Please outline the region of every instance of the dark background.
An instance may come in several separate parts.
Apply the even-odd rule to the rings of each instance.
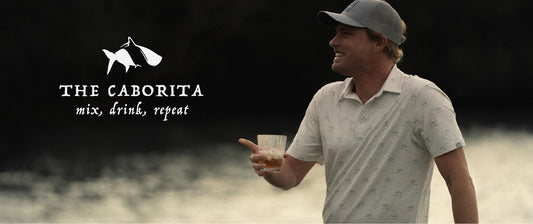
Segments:
[[[117,153],[178,150],[184,148],[195,150],[194,146],[211,142],[236,142],[238,137],[254,138],[257,133],[277,133],[294,135],[308,103],[315,92],[324,84],[345,78],[329,70],[333,54],[328,45],[334,29],[319,23],[315,14],[320,10],[341,11],[352,1],[220,0],[188,1],[110,1],[97,0],[57,2],[21,1],[4,6],[1,41],[2,51],[1,62],[4,133],[1,148],[1,170],[32,169],[42,156],[60,156],[71,159],[106,156]],[[531,128],[533,50],[530,13],[532,4],[525,0],[497,1],[424,1],[390,0],[390,4],[397,9],[408,27],[408,38],[403,47],[406,56],[399,66],[403,71],[432,80],[448,94],[454,104],[460,126],[465,129],[478,125],[517,128]],[[75,108],[89,104],[108,108],[116,101],[134,106],[138,100],[145,105],[190,106],[188,116],[174,116],[164,123],[161,117],[92,117],[75,115]],[[204,97],[170,98],[108,98],[105,87],[112,84],[181,84],[200,85]],[[117,51],[129,35],[138,44],[149,48],[164,57],[161,64],[154,68],[145,66],[124,72],[122,65],[115,63],[110,74],[106,74],[108,60],[100,49]],[[61,98],[60,84],[100,84],[100,97]]]

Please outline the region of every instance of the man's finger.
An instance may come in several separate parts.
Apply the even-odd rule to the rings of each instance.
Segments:
[[[247,147],[255,154],[259,153],[258,148],[258,146],[254,143],[246,139],[241,138],[237,141],[241,144]]]
[[[254,162],[258,162],[267,160],[267,156],[264,154],[252,154],[250,157],[250,161]]]
[[[266,165],[261,163],[253,163],[252,165],[253,169],[260,171],[261,169],[266,168]]]

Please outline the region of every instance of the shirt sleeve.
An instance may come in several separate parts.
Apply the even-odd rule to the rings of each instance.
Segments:
[[[461,147],[465,147],[465,142],[462,135],[456,120],[456,116],[451,102],[447,95],[433,83],[424,86],[417,95],[417,103],[415,107],[415,116],[417,116],[418,123],[417,132],[426,148],[434,158]]]
[[[323,159],[322,145],[321,140],[320,127],[318,115],[318,107],[320,103],[321,99],[321,91],[319,90],[314,96],[307,108],[305,115],[300,125],[297,133],[294,139],[287,152],[291,156],[299,160],[306,161],[315,161],[321,164]]]

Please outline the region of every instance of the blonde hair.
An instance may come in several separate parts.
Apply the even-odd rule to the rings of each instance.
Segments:
[[[384,53],[396,63],[400,62],[404,54],[402,49],[397,45],[391,41],[389,40],[386,45],[384,49],[383,48]],[[383,38],[383,35],[371,30],[367,28],[367,33],[368,37],[372,40],[379,41],[382,36]],[[402,34],[401,43],[403,43],[407,40],[406,33],[406,25],[404,21],[402,19],[402,30],[403,28]]]

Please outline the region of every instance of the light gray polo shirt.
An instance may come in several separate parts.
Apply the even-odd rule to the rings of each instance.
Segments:
[[[417,76],[407,75],[394,66],[380,91],[364,105],[353,91],[354,85],[352,78],[348,78],[341,82],[330,83],[321,88],[314,96],[296,135],[288,151],[291,156],[304,161],[317,161],[324,164],[327,187],[327,193],[323,213],[324,222],[330,223],[347,222],[427,222],[431,178],[434,164],[434,158],[465,145],[464,141],[455,118],[455,113],[449,98],[433,83]]]

